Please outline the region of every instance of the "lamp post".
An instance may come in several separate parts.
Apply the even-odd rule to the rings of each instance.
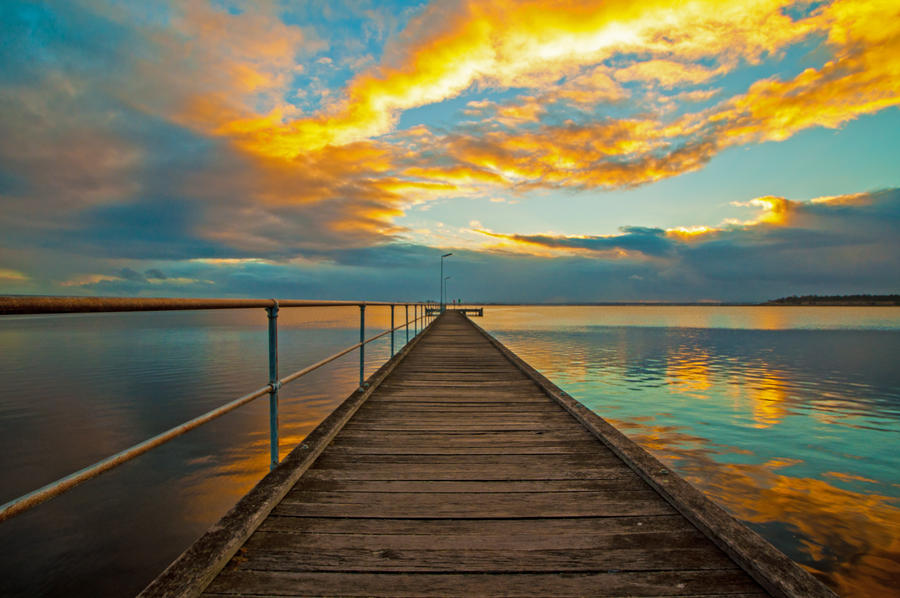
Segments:
[[[441,265],[439,286],[440,296],[440,312],[443,313],[444,309],[444,293],[443,291],[444,287],[443,264],[444,258],[451,256],[452,252],[441,255]]]
[[[446,297],[447,294],[446,291],[447,282],[445,282],[451,278],[449,275],[443,278],[443,286],[444,296]]]

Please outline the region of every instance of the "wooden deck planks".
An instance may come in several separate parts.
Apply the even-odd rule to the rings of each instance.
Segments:
[[[609,449],[526,376],[461,316],[448,313],[427,330],[413,350],[369,397],[206,590],[208,595],[458,596],[712,595],[765,596],[759,586]]]
[[[264,596],[387,596],[410,597],[428,596],[443,597],[514,597],[555,596],[560,597],[605,596],[727,596],[734,598],[765,596],[751,579],[741,572],[728,570],[650,571],[625,571],[533,574],[521,573],[466,574],[330,572],[291,572],[264,570],[237,571],[226,569],[210,586],[206,596],[232,596],[236,594]],[[710,586],[718,589],[710,592]]]

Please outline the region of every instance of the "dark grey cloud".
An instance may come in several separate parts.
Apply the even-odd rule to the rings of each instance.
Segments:
[[[666,238],[664,230],[656,228],[626,226],[620,228],[623,234],[612,236],[578,237],[557,237],[546,235],[511,235],[505,236],[513,240],[540,245],[551,248],[561,248],[584,249],[598,252],[619,250],[636,251],[648,256],[660,256],[668,254],[673,250],[674,244],[670,239]]]
[[[894,189],[826,203],[790,203],[783,223],[736,226],[689,240],[680,240],[655,227],[623,227],[621,236],[567,239],[562,244],[547,236],[529,236],[529,243],[542,243],[547,247],[583,250],[577,255],[551,258],[516,254],[453,249],[454,256],[445,262],[449,296],[466,300],[498,302],[687,301],[705,300],[756,301],[793,294],[896,293],[900,275],[900,190]],[[341,299],[367,298],[389,300],[438,299],[440,284],[440,249],[409,244],[389,243],[367,247],[308,250],[308,257],[302,260],[265,258],[222,261],[185,258],[193,252],[150,259],[105,260],[97,256],[88,271],[99,276],[59,289],[65,293],[189,296],[268,296]],[[175,231],[182,230],[183,219],[171,216],[154,224]],[[140,222],[121,235],[136,237],[142,232]],[[627,257],[613,256],[608,251],[628,248]]]

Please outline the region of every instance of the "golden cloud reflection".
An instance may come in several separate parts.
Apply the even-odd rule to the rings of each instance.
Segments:
[[[710,397],[707,393],[713,384],[711,378],[709,353],[699,348],[691,350],[683,348],[668,357],[666,374],[668,383],[676,385],[678,392],[683,392],[695,397],[703,399]]]
[[[782,461],[776,460],[758,464],[724,463],[714,457],[737,450],[712,444],[708,439],[687,434],[674,427],[655,425],[632,419],[608,420],[625,431],[637,442],[677,470],[693,484],[740,519],[753,524],[770,526],[774,524],[786,528],[774,535],[769,527],[768,538],[828,584],[840,595],[867,596],[887,596],[895,592],[897,564],[900,560],[900,509],[892,497],[846,490],[821,479],[794,476],[781,472],[784,468],[802,463],[797,460]],[[797,555],[793,546],[794,536],[803,538]],[[842,474],[830,474],[839,480]]]
[[[773,372],[764,372],[761,379],[752,386],[746,385],[750,392],[753,418],[757,428],[769,427],[781,422],[789,412],[786,405],[788,399],[784,389],[785,383]]]
[[[264,417],[253,417],[250,424],[245,424],[234,417],[227,433],[244,435],[244,442],[225,448],[225,455],[209,456],[193,460],[188,464],[197,467],[194,473],[183,480],[188,498],[184,501],[180,515],[186,523],[203,527],[223,514],[236,503],[268,472],[270,448],[267,425]],[[279,451],[282,459],[308,435],[334,408],[339,400],[320,393],[307,393],[292,396],[282,391],[280,399]]]

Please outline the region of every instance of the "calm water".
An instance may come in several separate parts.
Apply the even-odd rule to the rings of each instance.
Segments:
[[[800,562],[843,596],[895,596],[900,586],[900,308],[758,307],[521,307],[486,309],[483,326],[561,387],[628,434],[796,561]]]
[[[266,384],[268,377],[265,310],[229,311],[78,315],[0,318],[0,503],[12,499]],[[0,595],[132,596],[139,591],[253,486],[268,470],[268,400],[264,397],[1,525]],[[281,452],[283,456],[357,386],[359,353],[354,352],[283,388],[280,394]],[[282,309],[279,318],[280,370],[285,375],[359,341],[357,308]],[[366,347],[368,376],[390,355],[389,336]],[[389,327],[389,311],[382,307],[366,309],[368,336]],[[396,336],[398,349],[406,337],[400,330]]]
[[[890,596],[900,584],[900,308],[695,307],[645,307],[489,307],[481,324],[570,393],[621,428],[784,551],[846,596]],[[0,318],[0,503],[9,500],[266,383],[265,313],[242,311]],[[267,471],[267,406],[264,398],[0,526],[0,595],[134,595],[241,496]],[[282,390],[282,454],[287,452],[356,386],[357,356],[352,354]],[[280,320],[281,368],[285,374],[357,341],[357,310],[332,308],[327,310],[282,310]],[[367,376],[389,356],[387,339],[368,349]],[[369,335],[387,326],[387,310],[368,309]]]

